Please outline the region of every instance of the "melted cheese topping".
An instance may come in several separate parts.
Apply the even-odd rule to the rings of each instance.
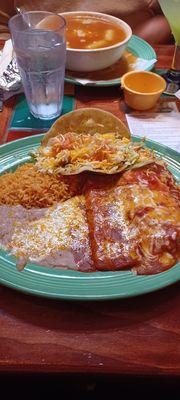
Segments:
[[[48,209],[34,209],[28,210],[20,206],[0,206],[0,244],[18,258],[19,267],[24,266],[29,260],[43,265],[68,267],[72,269],[78,269],[82,271],[91,271],[95,268],[99,270],[115,270],[131,268],[138,274],[149,274],[161,272],[173,266],[178,261],[180,246],[180,211],[178,207],[179,191],[171,175],[164,166],[154,164],[143,168],[126,172],[115,180],[93,175],[86,187],[85,196],[78,196]]]
[[[167,268],[175,263],[177,258],[178,246],[178,235],[180,235],[180,214],[176,200],[168,193],[150,189],[146,186],[142,186],[135,184],[131,184],[125,187],[121,186],[108,190],[90,190],[87,195],[89,221],[91,240],[93,244],[93,255],[95,262],[97,268],[101,270],[108,269],[123,269],[132,266],[136,266],[136,272],[140,267],[141,273],[156,273]]]
[[[72,268],[77,268],[84,265],[84,268],[91,265],[91,254],[89,244],[89,232],[86,217],[85,201],[83,196],[77,196],[69,200],[54,207],[47,209],[45,215],[39,219],[31,221],[26,221],[26,225],[18,224],[18,227],[15,223],[11,239],[8,244],[7,249],[18,258],[25,257],[29,260],[37,263],[48,264],[45,259],[51,260],[47,257],[53,256],[53,263]]]

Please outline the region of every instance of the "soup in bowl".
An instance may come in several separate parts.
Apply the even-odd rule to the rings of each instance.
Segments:
[[[81,12],[69,12],[60,14],[66,19],[67,28],[66,32],[67,48],[67,55],[66,68],[75,71],[94,71],[106,68],[118,61],[122,55],[132,35],[132,31],[129,25],[122,20],[119,19],[110,15],[100,13],[80,11]]]

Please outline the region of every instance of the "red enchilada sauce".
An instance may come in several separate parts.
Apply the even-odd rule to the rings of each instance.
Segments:
[[[111,46],[116,44],[126,39],[126,34],[124,30],[118,25],[114,23],[104,19],[87,15],[88,16],[79,14],[78,16],[66,16],[67,30],[66,29],[67,46],[68,48],[93,50],[94,49],[103,48]]]
[[[109,186],[100,185],[99,178],[96,182],[91,181],[87,188],[85,195],[86,199],[86,205],[92,255],[96,269],[101,271],[108,270],[117,270],[132,269],[137,274],[154,274],[162,272],[175,265],[179,258],[180,219],[180,215],[178,207],[179,191],[175,186],[173,178],[169,172],[165,167],[154,163],[149,165],[123,173],[116,182],[114,186]]]
[[[18,269],[22,269],[28,261],[51,267],[68,268],[84,272],[131,269],[137,274],[154,274],[162,272],[172,267],[179,260],[180,216],[178,207],[179,201],[179,191],[170,172],[162,165],[153,163],[143,167],[135,169],[113,176],[104,176],[92,174],[87,174],[87,182],[84,187],[84,195],[77,196],[49,208],[37,209],[26,209],[21,206],[10,206],[4,205],[0,206],[0,246],[16,256]]]

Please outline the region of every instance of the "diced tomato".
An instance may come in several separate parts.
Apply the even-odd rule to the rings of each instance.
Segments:
[[[102,161],[107,159],[108,157],[108,149],[104,146],[101,147],[97,150],[94,152],[93,159],[97,161]]]
[[[74,145],[74,141],[71,132],[67,133],[63,134],[65,135],[60,135],[55,138],[53,143],[52,144],[52,150],[53,156],[56,156],[60,151],[65,150],[69,150],[73,149]]]

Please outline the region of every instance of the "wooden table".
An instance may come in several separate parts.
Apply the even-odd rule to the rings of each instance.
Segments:
[[[146,295],[131,299],[103,302],[69,302],[50,300],[23,294],[4,287],[0,287],[0,371],[7,373],[16,373],[22,371],[29,373],[40,372],[52,373],[61,376],[81,377],[92,376],[96,379],[102,377],[105,383],[108,376],[115,376],[119,379],[130,379],[161,377],[173,380],[180,375],[180,285],[178,283],[159,291]],[[163,68],[170,66],[173,52],[173,46],[157,46],[158,67]],[[77,106],[94,105],[93,94],[93,89],[88,89],[89,100],[87,102],[87,91],[82,87],[77,96]],[[101,92],[99,96],[99,104],[102,95],[103,105],[108,103],[110,97],[104,98],[104,94],[109,92],[97,89]],[[119,97],[117,98],[117,88],[110,93],[116,107]]]

